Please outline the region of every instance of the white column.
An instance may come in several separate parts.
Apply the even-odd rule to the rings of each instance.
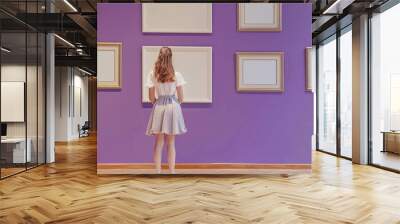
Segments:
[[[46,163],[51,163],[55,161],[55,147],[54,143],[55,129],[55,43],[53,34],[47,34],[47,43],[46,41],[47,49],[46,56],[47,64],[47,68],[46,83],[47,87],[46,94],[47,99],[46,100],[47,105],[46,112],[47,117],[46,118],[47,125],[46,126],[46,141],[47,145],[46,152]]]
[[[361,164],[368,164],[368,15],[363,15],[353,20],[352,29],[353,32],[352,37],[352,50],[353,54],[352,58],[353,66],[352,95],[353,93],[352,108],[352,159],[354,163]]]

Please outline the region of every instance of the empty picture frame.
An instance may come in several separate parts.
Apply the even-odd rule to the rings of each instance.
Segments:
[[[173,53],[173,60],[174,70],[181,73],[186,82],[186,84],[183,89],[184,93],[184,103],[212,103],[212,47],[196,47],[170,46]],[[151,71],[153,71],[155,62],[159,53],[160,46],[143,46],[142,51],[142,102],[150,102],[148,96],[148,89],[145,85],[147,78]]]
[[[306,91],[314,92],[313,91],[313,82],[314,84],[313,75],[314,62],[313,57],[313,51],[312,47],[307,47],[305,50],[306,72],[305,70],[305,87]]]
[[[121,87],[122,49],[122,44],[120,43],[102,42],[98,42],[97,47],[97,87],[100,89],[120,89]]]
[[[277,3],[238,3],[237,8],[237,25],[238,31],[261,31],[280,32],[282,29],[282,10],[281,4]]]
[[[237,91],[242,92],[284,92],[284,56],[283,52],[236,52],[236,71],[237,79],[236,83],[237,87]]]
[[[151,33],[212,33],[212,3],[170,3],[166,4],[154,3],[142,3],[142,32]]]

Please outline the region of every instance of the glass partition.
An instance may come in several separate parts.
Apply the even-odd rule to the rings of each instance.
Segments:
[[[26,107],[25,103],[26,95],[26,78],[27,70],[26,61],[27,57],[26,46],[26,32],[16,32],[14,33],[1,33],[1,45],[2,49],[1,56],[1,107],[0,105],[2,130],[1,143],[1,162],[2,160],[1,173],[2,177],[6,177],[25,170],[27,162],[31,162],[31,151],[27,150],[26,131]]]
[[[13,18],[12,14],[7,14],[1,11],[0,14],[0,45],[1,49],[0,68],[0,91],[1,95],[0,100],[1,141],[0,148],[0,177],[1,179],[37,166],[46,162],[45,161],[45,77],[46,43],[45,34],[17,19]],[[43,12],[44,1],[29,1],[7,2],[1,1],[0,6],[9,9],[14,9],[21,15],[26,12],[31,13],[39,13]]]
[[[38,116],[38,104],[37,100],[38,96],[38,90],[37,86],[38,82],[38,65],[37,67],[38,59],[38,47],[37,49],[38,41],[38,36],[36,32],[29,31],[27,34],[27,83],[27,96],[26,100],[27,108],[26,106],[27,120],[27,150],[31,152],[30,154],[31,158],[29,162],[28,160],[27,167],[30,168],[36,166],[38,162],[38,140],[37,142],[38,122],[37,118]]]

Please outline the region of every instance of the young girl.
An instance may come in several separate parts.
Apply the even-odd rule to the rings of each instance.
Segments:
[[[161,173],[161,166],[162,150],[165,138],[167,142],[169,171],[175,174],[175,158],[176,154],[175,149],[175,135],[183,134],[187,131],[185,125],[180,104],[183,102],[183,91],[182,86],[186,83],[180,73],[174,71],[172,63],[172,52],[170,48],[166,47],[161,47],[154,69],[148,76],[147,82],[147,86],[149,89],[149,99],[153,105],[153,109],[150,116],[146,133],[148,135],[155,135],[154,156],[154,162],[157,173]]]

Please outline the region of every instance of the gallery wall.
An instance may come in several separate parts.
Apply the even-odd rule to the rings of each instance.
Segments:
[[[212,103],[203,104],[187,103],[182,106],[188,133],[177,138],[177,163],[252,163],[275,164],[311,164],[311,138],[313,130],[313,94],[305,90],[305,48],[311,46],[311,4],[282,4],[282,32],[237,32],[236,4],[213,4],[212,34],[142,34],[140,4],[98,4],[98,42],[122,42],[122,88],[117,90],[98,90],[98,163],[152,163],[153,138],[145,135],[146,126],[151,109],[150,105],[142,103],[142,58],[142,46],[211,46],[213,53]],[[284,93],[245,93],[236,91],[235,53],[239,51],[284,51]]]

